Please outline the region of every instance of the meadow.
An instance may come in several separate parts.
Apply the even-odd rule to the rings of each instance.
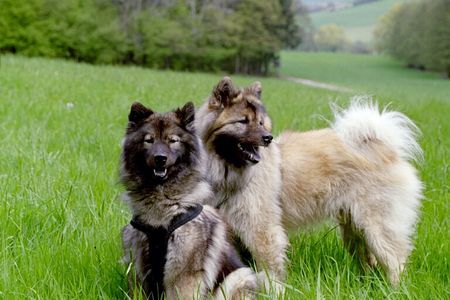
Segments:
[[[118,181],[118,164],[121,140],[123,136],[131,103],[138,100],[158,111],[170,110],[191,99],[197,106],[208,97],[212,88],[224,74],[185,73],[120,66],[95,66],[65,61],[4,55],[0,63],[0,138],[2,142],[0,154],[0,215],[2,229],[0,233],[0,299],[126,299],[127,286],[125,278],[126,266],[120,264],[121,253],[120,230],[130,219],[130,213],[120,199],[122,190]],[[380,271],[362,273],[358,264],[344,249],[337,230],[331,225],[326,224],[304,232],[292,233],[286,299],[356,299],[371,298],[442,299],[450,297],[449,282],[450,265],[449,232],[449,179],[450,83],[436,75],[403,69],[401,65],[388,59],[347,55],[331,57],[285,52],[282,57],[284,74],[344,85],[360,93],[369,92],[381,103],[403,111],[414,120],[423,132],[421,141],[425,154],[424,162],[418,165],[426,189],[416,242],[417,249],[412,254],[407,272],[398,288],[391,288]],[[331,117],[329,103],[334,102],[345,105],[352,94],[333,92],[307,87],[281,79],[232,76],[238,85],[245,85],[259,79],[263,85],[263,99],[275,125],[275,134],[285,129],[306,130],[325,126]]]
[[[372,34],[376,24],[381,16],[385,14],[392,6],[398,3],[404,2],[404,0],[382,0],[374,2],[356,6],[350,8],[333,11],[324,11],[310,14],[313,25],[317,27],[328,24],[335,24],[342,27],[345,31],[346,35],[353,41],[371,42],[373,38]]]

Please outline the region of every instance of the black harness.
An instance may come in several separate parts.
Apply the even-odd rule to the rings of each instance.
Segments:
[[[166,258],[169,238],[175,230],[197,217],[202,211],[204,206],[198,204],[192,207],[191,207],[185,212],[174,217],[169,224],[168,228],[151,226],[140,221],[138,216],[134,216],[130,222],[133,227],[147,235],[149,241],[148,248],[149,246],[148,271],[144,279],[144,289],[148,298],[151,299],[158,300],[162,298],[164,290],[163,280],[164,276],[164,269],[166,262]]]

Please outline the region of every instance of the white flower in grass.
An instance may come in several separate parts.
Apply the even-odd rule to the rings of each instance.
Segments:
[[[66,105],[66,109],[70,109],[69,110],[74,108],[74,103],[70,102],[67,102]]]

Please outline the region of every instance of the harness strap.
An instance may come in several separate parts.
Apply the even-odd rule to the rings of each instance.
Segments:
[[[203,211],[203,206],[197,203],[195,206],[191,207],[185,212],[174,217],[167,228],[159,226],[151,226],[140,221],[138,216],[134,216],[130,222],[131,225],[136,229],[146,234],[149,242],[148,244],[149,252],[148,262],[145,263],[148,270],[143,279],[143,287],[147,297],[150,299],[158,300],[162,298],[164,290],[163,280],[164,278],[164,269],[166,262],[168,243],[169,238],[175,230],[197,217]]]
[[[182,226],[195,218],[202,212],[203,208],[203,206],[199,204],[195,204],[197,205],[189,208],[187,212],[178,215],[173,218],[167,230],[169,236],[178,228]]]

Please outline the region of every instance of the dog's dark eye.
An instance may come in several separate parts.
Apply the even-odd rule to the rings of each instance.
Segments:
[[[169,140],[169,143],[176,143],[180,141],[180,138],[175,136],[173,138],[172,136]]]
[[[152,144],[154,142],[154,138],[152,137],[147,137],[149,138],[145,138],[144,142],[148,144]]]
[[[246,124],[249,123],[249,119],[247,117],[245,118],[238,121],[238,122],[242,124]]]
[[[262,126],[263,125],[263,121],[261,121],[258,123]]]

